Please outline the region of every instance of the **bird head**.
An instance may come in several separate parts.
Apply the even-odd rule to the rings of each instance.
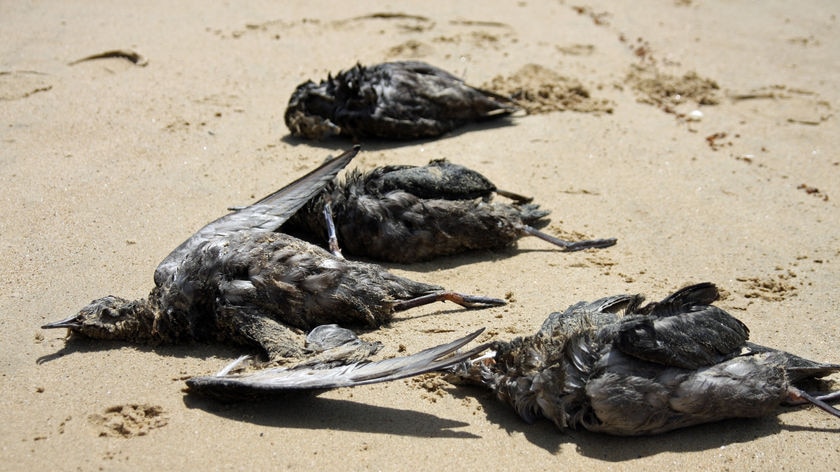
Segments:
[[[293,93],[286,109],[284,118],[287,126],[293,135],[310,139],[321,139],[340,134],[341,128],[330,121],[335,105],[335,93],[331,80],[319,84],[309,81],[300,85]]]
[[[75,315],[62,320],[43,325],[41,329],[68,328],[70,332],[94,339],[139,341],[151,337],[151,323],[145,323],[141,316],[146,305],[145,300],[131,301],[113,296],[109,296],[92,301]]]

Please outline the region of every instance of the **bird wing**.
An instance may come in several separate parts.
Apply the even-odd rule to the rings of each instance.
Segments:
[[[485,345],[446,357],[477,337],[484,330],[482,329],[449,343],[424,350],[414,355],[371,362],[359,362],[337,367],[319,369],[315,366],[306,366],[295,368],[272,368],[244,374],[227,374],[223,371],[215,376],[194,377],[186,381],[190,392],[229,399],[248,398],[298,390],[318,390],[363,385],[400,379],[446,368],[457,364],[486,349]]]
[[[379,180],[380,192],[385,193],[396,190],[406,191],[420,198],[455,200],[468,200],[479,198],[489,197],[496,189],[495,185],[478,172],[459,165],[442,160],[435,160],[423,167],[403,166],[390,168],[383,172]]]
[[[324,189],[336,176],[358,153],[360,146],[357,145],[337,157],[328,160],[318,168],[251,205],[232,212],[206,225],[185,241],[169,254],[158,267],[155,274],[155,281],[159,285],[174,273],[186,254],[191,252],[202,243],[216,237],[229,235],[240,231],[271,232],[276,230],[307,202]]]
[[[661,301],[639,308],[636,313],[627,315],[619,322],[613,344],[624,353],[644,360],[670,366],[692,369],[711,365],[738,354],[748,338],[749,330],[743,323],[720,308],[710,305],[717,297],[718,292],[713,284],[703,283],[684,288]]]
[[[598,327],[614,323],[618,318],[618,312],[624,310],[631,311],[641,303],[644,298],[640,295],[626,295],[605,297],[592,302],[581,301],[569,307],[563,312],[554,312],[549,315],[540,328],[540,333],[547,336],[552,336],[558,329],[560,333],[572,333],[580,329],[582,319]]]
[[[771,364],[783,366],[789,380],[794,383],[810,378],[819,378],[833,373],[840,372],[840,364],[825,363],[811,360],[783,351],[748,342],[745,344],[744,355],[765,354],[768,361]]]
[[[519,108],[514,101],[509,98],[490,91],[469,86],[460,78],[442,69],[420,61],[403,61],[390,64],[396,65],[395,69],[407,71],[411,75],[415,75],[422,78],[423,81],[434,94],[446,93],[447,89],[451,89],[460,84],[463,88],[472,90],[476,93],[486,97],[488,105],[492,103],[492,109],[487,111],[492,115],[508,114],[518,111]]]

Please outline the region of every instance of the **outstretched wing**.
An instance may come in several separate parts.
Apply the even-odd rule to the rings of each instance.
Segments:
[[[279,190],[251,205],[230,213],[206,225],[170,253],[157,268],[155,275],[156,284],[160,285],[174,273],[186,254],[192,251],[202,243],[212,238],[229,235],[239,231],[271,232],[277,229],[307,202],[321,191],[358,153],[360,146],[356,145],[350,150],[326,162],[316,169]]]
[[[748,338],[749,330],[743,323],[720,308],[710,305],[719,296],[716,287],[710,283],[703,283],[681,289],[663,300],[638,309],[635,314],[629,314],[620,322],[614,344],[622,352],[644,360],[670,366],[692,369],[711,365],[738,354]]]
[[[457,364],[486,349],[486,345],[448,356],[477,337],[484,330],[481,329],[453,342],[427,349],[411,356],[393,358],[372,362],[360,362],[332,368],[318,369],[316,365],[296,368],[272,368],[244,374],[227,374],[223,372],[214,376],[196,377],[186,380],[190,392],[229,399],[258,397],[297,390],[318,390],[363,385],[400,379],[446,368]]]

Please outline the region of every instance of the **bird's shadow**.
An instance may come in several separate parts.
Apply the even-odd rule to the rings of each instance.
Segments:
[[[414,320],[450,315],[464,314],[465,312],[482,310],[488,307],[484,307],[468,308],[466,307],[456,306],[452,308],[433,310],[429,312],[421,314],[414,314],[409,311],[407,315],[403,316],[393,316],[390,321],[392,323],[398,323],[402,321]],[[369,334],[375,332],[375,329],[357,329],[356,332],[362,334]],[[444,332],[458,332],[458,330],[452,329],[448,329]],[[437,330],[434,332],[443,332]]]
[[[473,264],[487,262],[496,262],[512,258],[518,255],[529,253],[542,253],[563,252],[550,245],[544,248],[530,249],[521,249],[515,246],[496,249],[474,250],[452,255],[437,257],[431,260],[406,263],[401,263],[382,261],[366,257],[351,255],[345,255],[346,258],[357,261],[377,264],[389,270],[395,269],[419,273],[436,272],[443,270],[449,270]]]
[[[114,349],[133,349],[140,352],[154,353],[159,355],[180,358],[191,358],[205,360],[235,358],[242,354],[241,349],[218,344],[212,344],[195,343],[172,345],[162,345],[156,346],[130,343],[121,341],[109,341],[93,339],[71,334],[64,339],[65,345],[55,352],[41,356],[36,359],[36,364],[40,365],[74,354],[85,354]],[[256,350],[251,354],[259,354]]]
[[[421,273],[455,269],[459,267],[479,263],[491,262],[496,262],[509,259],[521,254],[532,253],[543,253],[560,252],[554,247],[548,246],[548,247],[536,249],[521,249],[515,246],[509,246],[509,247],[491,250],[476,250],[450,256],[445,256],[437,258],[433,260],[409,264],[388,266],[384,265],[388,268],[397,268]]]
[[[550,421],[543,418],[530,425],[518,417],[509,406],[503,404],[490,393],[478,387],[467,385],[459,385],[447,390],[457,398],[473,398],[481,404],[488,421],[499,425],[509,433],[521,433],[528,441],[552,454],[558,454],[563,443],[574,443],[577,452],[585,456],[610,462],[618,462],[653,456],[667,452],[692,452],[717,449],[733,444],[748,442],[759,438],[776,434],[783,430],[818,432],[826,431],[835,432],[834,429],[815,428],[787,425],[782,424],[777,417],[771,416],[752,419],[735,419],[699,425],[651,436],[622,437],[579,430],[560,430]]]
[[[452,438],[475,439],[480,437],[468,432],[455,430],[468,426],[468,423],[439,417],[428,413],[374,405],[339,399],[321,398],[312,392],[291,392],[274,398],[248,402],[224,403],[216,400],[189,394],[185,395],[184,402],[188,408],[196,408],[221,417],[236,421],[244,421],[263,426],[314,430],[323,429],[418,437]]]
[[[431,142],[452,139],[466,133],[474,133],[517,125],[515,116],[467,124],[443,135],[431,138],[407,139],[402,140],[375,138],[363,138],[355,140],[347,137],[332,137],[321,140],[310,140],[287,134],[280,138],[281,142],[291,146],[304,146],[329,150],[335,152],[344,151],[354,144],[360,144],[363,151],[386,151],[391,149],[414,146],[422,146]]]
[[[777,434],[783,430],[792,431],[835,431],[824,429],[785,425],[775,416],[761,418],[741,419],[732,419],[714,423],[703,424],[656,435],[639,437],[623,437],[598,434],[586,431],[573,432],[577,452],[586,456],[612,462],[625,461],[655,455],[666,452],[692,452],[719,449],[733,444],[750,442],[759,438]]]

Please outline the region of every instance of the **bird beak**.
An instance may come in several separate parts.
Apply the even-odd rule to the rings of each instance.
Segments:
[[[40,327],[43,329],[66,328],[79,328],[83,325],[77,320],[78,315],[74,315],[62,320],[46,324]]]

